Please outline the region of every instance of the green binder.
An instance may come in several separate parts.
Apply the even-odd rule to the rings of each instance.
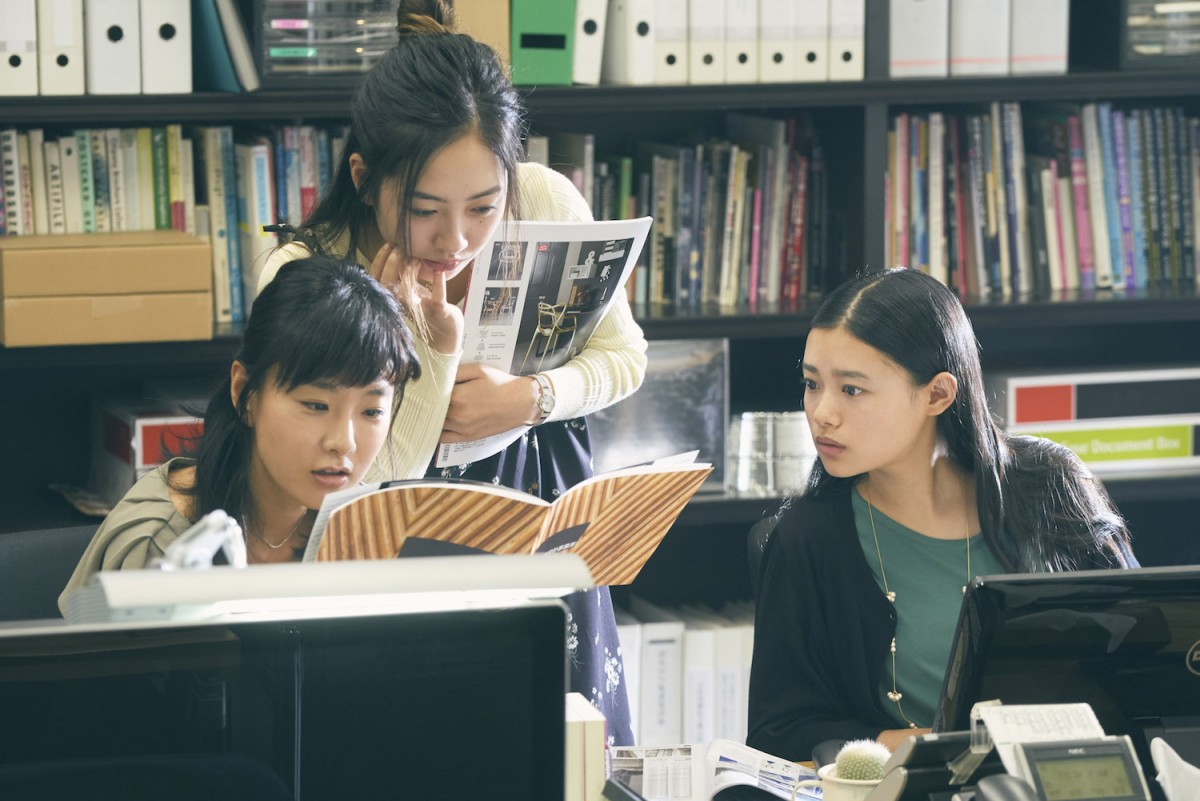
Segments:
[[[517,85],[570,85],[572,81],[575,11],[575,0],[511,0],[511,59],[513,83]]]

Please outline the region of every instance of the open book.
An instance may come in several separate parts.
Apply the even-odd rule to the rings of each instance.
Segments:
[[[414,479],[363,485],[328,494],[317,516],[303,560],[385,559],[398,556],[447,555],[477,552],[508,554],[571,551],[585,562],[596,585],[617,585],[631,583],[713,467],[707,463],[695,463],[693,454],[608,472],[575,484],[552,503],[510,488],[466,480],[446,479]]]
[[[605,798],[642,799],[652,801],[719,801],[726,798],[746,799],[755,798],[771,801],[776,798],[791,799],[796,782],[816,777],[814,770],[727,739],[717,739],[706,745],[648,746],[617,747],[611,748],[611,768],[609,785],[605,790]],[[796,792],[795,798],[821,799],[820,790],[801,787]],[[729,787],[737,790],[723,793]]]
[[[621,293],[646,239],[652,220],[647,217],[641,219],[574,223],[523,221],[503,225],[477,256],[464,303],[463,361],[487,364],[514,375],[528,375],[558,367],[579,354],[603,317]],[[529,428],[519,428],[474,442],[440,445],[435,456],[437,467],[460,465],[497,453]]]

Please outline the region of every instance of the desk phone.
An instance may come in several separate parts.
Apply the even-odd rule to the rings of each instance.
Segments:
[[[1149,791],[1138,760],[1128,736],[1108,736],[1081,740],[1022,743],[1016,744],[1017,769],[1011,773],[988,776],[978,781],[972,801],[1150,801]],[[960,793],[954,797],[963,801],[972,797],[972,793]]]

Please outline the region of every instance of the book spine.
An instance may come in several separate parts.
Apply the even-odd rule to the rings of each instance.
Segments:
[[[994,271],[990,248],[990,232],[986,170],[986,150],[984,120],[980,115],[970,115],[966,120],[968,136],[967,168],[972,211],[971,225],[974,232],[975,265],[974,286],[981,298],[986,297],[991,289],[991,277]]]
[[[315,131],[312,125],[302,125],[297,128],[298,145],[299,151],[300,202],[301,220],[307,219],[316,203],[317,197],[318,171],[315,144]],[[590,198],[588,198],[590,208]]]
[[[226,192],[232,190],[232,184],[228,183],[224,167],[224,161],[221,151],[221,133],[217,127],[209,127],[200,130],[201,163],[206,194],[205,200],[208,207],[213,283],[214,323],[232,323],[231,300],[231,271],[227,243],[230,238],[229,220],[227,216]]]
[[[1120,232],[1121,275],[1123,280],[1118,283],[1116,270],[1114,273],[1114,288],[1134,289],[1136,280],[1136,269],[1134,251],[1134,238],[1132,212],[1132,200],[1128,160],[1128,145],[1126,141],[1126,125],[1124,113],[1114,109],[1111,113],[1111,127],[1116,170],[1116,183]]]
[[[106,167],[109,181],[110,199],[110,224],[113,231],[120,232],[129,230],[126,205],[126,190],[124,164],[124,158],[119,129],[112,128],[103,130],[105,143]]]
[[[1028,190],[1026,183],[1026,175],[1020,106],[1016,103],[1004,103],[1001,108],[1007,200],[1012,289],[1014,296],[1036,290],[1029,225]]]
[[[929,182],[927,195],[929,212],[928,239],[928,263],[930,275],[949,287],[950,283],[946,255],[945,190],[946,186],[945,167],[945,118],[943,114],[935,112],[930,114],[928,148]]]
[[[990,109],[991,159],[989,170],[992,177],[990,189],[995,198],[994,202],[999,256],[999,286],[993,287],[998,294],[1008,295],[1012,289],[1012,267],[1015,254],[1012,252],[1008,218],[1008,188],[1009,178],[1007,174],[1010,165],[1005,157],[1005,141],[1003,129],[1002,103],[993,102]]]
[[[95,191],[93,171],[93,164],[91,156],[91,132],[87,129],[75,130],[76,150],[79,165],[81,208],[84,233],[93,233],[97,231],[95,212]]]
[[[124,176],[124,199],[127,230],[134,231],[146,230],[142,227],[142,216],[140,191],[141,169],[138,148],[138,133],[136,128],[121,128],[118,133],[119,146],[121,151]]]
[[[1192,264],[1193,282],[1200,286],[1200,247],[1196,242],[1196,237],[1200,235],[1200,119],[1190,118],[1188,122],[1190,134],[1191,202],[1194,258]]]
[[[5,233],[9,235],[19,235],[25,232],[22,224],[23,206],[21,199],[21,187],[18,136],[17,129],[0,129],[0,155],[3,161],[3,187],[5,214]]]
[[[186,231],[182,160],[183,162],[182,129],[181,124],[168,124],[166,128],[168,192],[171,223],[170,227],[175,230]]]
[[[84,232],[80,166],[77,138],[73,135],[65,135],[58,138],[59,152],[62,170],[64,210],[66,233],[75,234]]]
[[[180,159],[181,173],[180,177],[183,197],[183,214],[184,232],[195,235],[197,231],[195,165],[195,151],[193,139],[186,137],[181,137],[180,142],[181,155]]]
[[[50,233],[47,178],[44,157],[44,133],[41,128],[27,130],[29,145],[30,193],[33,233],[43,235]]]
[[[1099,129],[1097,104],[1084,104],[1081,113],[1087,171],[1093,252],[1094,288],[1107,288],[1112,286],[1113,262],[1115,256],[1110,247],[1108,211],[1106,198],[1104,161]]]
[[[1191,227],[1191,207],[1192,195],[1190,183],[1188,128],[1181,108],[1175,107],[1168,111],[1172,136],[1172,155],[1173,203],[1175,214],[1175,237],[1178,243],[1178,268],[1175,274],[1177,285],[1190,286],[1194,281],[1194,257],[1193,234]]]
[[[60,148],[58,141],[45,141],[43,145],[43,158],[45,166],[47,189],[47,198],[48,234],[66,234],[66,226],[64,191]]]
[[[151,131],[151,145],[154,222],[154,230],[171,230],[174,226],[170,190],[170,161],[167,131],[165,127],[153,127]]]
[[[800,153],[795,153],[794,190],[791,224],[791,247],[784,288],[784,299],[790,302],[798,301],[803,292],[803,267],[806,231],[807,207],[809,200],[809,159]]]
[[[1133,110],[1125,119],[1128,156],[1128,178],[1131,218],[1133,233],[1133,270],[1132,287],[1145,288],[1147,283],[1146,227],[1145,198],[1142,184],[1144,156],[1140,110]]]
[[[157,229],[157,215],[155,191],[156,183],[156,176],[154,158],[153,131],[150,127],[141,127],[136,129],[135,134],[137,166],[137,186],[139,230],[150,231]]]
[[[1161,276],[1161,263],[1160,240],[1161,217],[1158,170],[1156,159],[1157,145],[1153,109],[1143,109],[1140,114],[1139,119],[1142,135],[1142,171],[1146,229],[1146,252],[1147,286],[1156,286]]]
[[[1095,267],[1087,166],[1081,117],[1077,114],[1070,114],[1067,121],[1070,158],[1070,172],[1074,205],[1074,222],[1078,260],[1079,286],[1086,291],[1095,287]]]
[[[1076,291],[1079,287],[1079,268],[1073,197],[1073,185],[1071,176],[1060,174],[1058,181],[1058,192],[1057,197],[1059,218],[1061,226],[1060,242],[1064,256],[1064,289]],[[1062,166],[1069,170],[1069,163]]]
[[[228,253],[230,293],[230,314],[233,323],[241,323],[245,318],[245,307],[243,293],[243,281],[240,244],[237,232],[238,208],[236,171],[232,127],[222,126],[217,129],[218,134],[219,154],[222,161],[222,171],[225,181],[225,214],[227,234],[224,244]]]
[[[911,115],[910,120],[910,136],[909,145],[910,173],[909,214],[911,223],[909,268],[928,273],[928,238],[927,215],[928,206],[927,189],[927,121],[920,115]]]
[[[911,266],[909,247],[909,195],[910,163],[909,154],[910,122],[908,114],[902,113],[895,117],[895,159],[896,173],[893,191],[893,208],[895,215],[894,227],[896,238],[893,250],[898,266]]]
[[[1152,109],[1154,145],[1153,159],[1156,184],[1155,222],[1157,233],[1158,251],[1157,270],[1155,277],[1162,286],[1170,282],[1171,274],[1170,185],[1168,175],[1165,114],[1162,108]]]
[[[27,132],[20,132],[17,137],[20,191],[20,200],[22,208],[23,234],[35,234],[35,218],[34,211],[32,183],[31,156],[29,146],[29,136]]]
[[[112,205],[110,179],[108,166],[106,133],[104,129],[89,129],[90,155],[92,167],[92,182],[93,188],[96,232],[112,232]]]
[[[811,211],[810,217],[811,223],[807,237],[808,244],[805,262],[806,285],[809,292],[818,293],[824,291],[824,282],[829,260],[828,238],[829,234],[828,183],[824,149],[818,145],[814,145],[808,158],[809,166],[809,178],[808,205]]]
[[[677,159],[677,207],[675,211],[675,297],[677,303],[687,304],[692,301],[691,261],[694,248],[696,194],[694,152],[690,147],[680,147]],[[599,191],[605,204],[611,204],[611,176],[607,176],[604,184]]]

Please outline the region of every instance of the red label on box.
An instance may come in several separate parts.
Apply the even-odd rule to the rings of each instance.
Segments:
[[[150,467],[162,464],[169,459],[191,450],[203,432],[203,422],[199,419],[191,422],[182,422],[158,424],[148,424],[141,427],[141,438],[142,452],[139,467]]]
[[[1023,387],[1017,388],[1014,406],[1014,424],[1044,422],[1067,421],[1074,419],[1074,388],[1072,384],[1045,386]]]

